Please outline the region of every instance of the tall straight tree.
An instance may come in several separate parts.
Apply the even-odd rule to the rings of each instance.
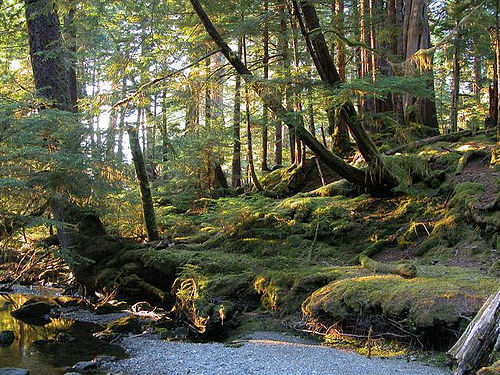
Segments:
[[[241,186],[241,139],[240,135],[241,113],[241,77],[238,73],[235,78],[234,106],[233,117],[233,143],[232,166],[232,187],[237,188]],[[242,38],[238,37],[238,45],[237,49],[238,57],[241,58],[242,52]]]
[[[42,109],[54,108],[65,111],[74,111],[70,94],[68,67],[66,63],[61,38],[59,19],[53,2],[49,0],[25,0],[25,10],[29,43],[32,71],[38,96],[45,100]],[[64,197],[59,194],[49,201],[54,218],[61,223],[68,223],[70,219]],[[61,247],[68,247],[70,243],[69,235],[64,228],[60,227],[57,231],[58,240]],[[79,146],[79,142],[75,142],[63,146],[75,151]],[[50,143],[58,144],[55,140],[51,142],[52,135],[47,137]]]
[[[269,7],[269,0],[265,0],[264,5],[265,17],[263,34],[262,38],[263,42],[263,66],[264,80],[269,80],[269,21],[268,17]],[[269,113],[268,109],[264,104],[262,118],[263,116],[262,135],[262,167],[261,165],[262,172],[266,172],[270,170],[269,169],[267,160],[268,154],[268,131]]]
[[[404,17],[402,47],[402,60],[410,61],[417,51],[423,51],[428,50],[431,46],[427,0],[406,0],[404,6]],[[417,122],[425,125],[431,130],[429,134],[438,132],[438,124],[435,98],[416,98],[408,94],[404,96],[403,110],[406,122]],[[422,56],[423,60],[419,67],[422,72],[428,75],[427,84],[434,94],[434,86],[432,66],[432,55],[430,56]]]

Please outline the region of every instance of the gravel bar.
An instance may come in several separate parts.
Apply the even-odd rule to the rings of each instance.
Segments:
[[[408,362],[403,359],[368,358],[352,352],[341,351],[306,340],[289,337],[278,333],[266,332],[257,332],[242,340],[244,345],[237,347],[229,347],[219,343],[201,343],[171,342],[160,340],[154,336],[126,337],[121,342],[131,357],[127,359],[119,361],[110,368],[113,372],[129,375],[147,374],[152,375],[254,375],[312,375],[316,374],[341,375],[439,375],[451,374],[448,370],[434,367],[417,362]]]

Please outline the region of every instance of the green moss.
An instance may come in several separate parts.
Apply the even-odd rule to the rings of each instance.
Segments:
[[[469,213],[474,210],[478,200],[478,197],[483,194],[485,190],[484,186],[478,183],[470,182],[466,182],[455,185],[454,192],[452,197],[450,200],[448,205],[450,209],[460,212],[460,211],[465,209]]]
[[[311,319],[324,319],[327,315],[331,321],[339,321],[363,317],[380,315],[387,318],[394,317],[405,320],[404,326],[413,331],[438,324],[452,325],[458,322],[461,316],[472,316],[480,307],[489,294],[495,291],[497,287],[497,283],[495,279],[463,269],[450,267],[443,268],[435,267],[425,267],[420,270],[419,278],[407,279],[394,275],[372,275],[352,278],[336,281],[314,292],[302,305],[302,312]]]

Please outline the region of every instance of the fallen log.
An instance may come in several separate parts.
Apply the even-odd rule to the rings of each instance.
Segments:
[[[471,374],[480,366],[482,361],[489,353],[493,348],[498,340],[500,332],[500,290],[490,296],[454,346],[447,352],[448,361],[455,369],[452,374],[459,375]]]
[[[454,142],[458,141],[460,138],[473,135],[474,134],[481,134],[485,131],[474,132],[471,130],[464,130],[456,132],[452,133],[444,134],[422,139],[402,145],[396,147],[392,149],[385,151],[385,155],[393,155],[399,152],[409,149],[417,148],[434,143],[441,141],[445,141]]]
[[[406,263],[400,264],[392,264],[380,262],[374,260],[370,258],[365,255],[360,255],[359,259],[360,263],[363,267],[375,272],[395,274],[405,277],[410,278],[414,278],[417,274],[417,269],[415,265]]]
[[[482,150],[467,150],[460,159],[455,172],[455,175],[460,175],[463,171],[466,166],[471,159],[481,157],[485,157],[489,154],[486,151]]]

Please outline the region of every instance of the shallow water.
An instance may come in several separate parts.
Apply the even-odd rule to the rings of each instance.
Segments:
[[[94,324],[75,321],[66,319],[52,318],[50,322],[44,326],[25,323],[11,316],[10,312],[18,307],[31,298],[42,300],[47,297],[27,295],[14,294],[10,295],[0,295],[0,331],[10,330],[15,332],[16,337],[13,343],[7,347],[0,347],[0,367],[16,367],[30,370],[30,374],[39,375],[56,375],[63,374],[65,369],[80,361],[91,360],[97,355],[110,355],[120,358],[125,358],[126,354],[121,347],[104,343],[92,337],[92,333],[102,330],[101,326]],[[75,339],[69,342],[32,343],[37,340],[54,340],[61,331]]]

